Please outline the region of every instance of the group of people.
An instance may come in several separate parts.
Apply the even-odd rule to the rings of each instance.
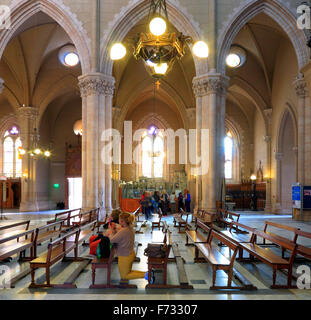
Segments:
[[[181,207],[186,213],[191,211],[190,204],[191,206],[191,196],[188,190],[186,188],[183,193],[179,190],[173,191],[169,196],[165,189],[160,193],[159,191],[151,192],[146,191],[142,194],[140,202],[142,208],[142,212],[145,216],[146,220],[150,220],[152,213],[158,213],[160,208],[163,215],[167,215],[170,213],[175,214],[173,213],[180,212]]]

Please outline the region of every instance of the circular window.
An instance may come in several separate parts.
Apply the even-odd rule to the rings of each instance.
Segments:
[[[62,64],[67,67],[73,67],[79,64],[80,60],[75,47],[72,45],[67,45],[63,47],[62,47],[59,52],[59,59]]]
[[[240,47],[236,46],[232,46],[226,59],[226,63],[228,67],[232,68],[236,68],[240,67],[245,63],[246,59],[246,54],[245,50]]]

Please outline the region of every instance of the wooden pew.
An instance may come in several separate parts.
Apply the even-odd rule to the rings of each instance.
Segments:
[[[89,287],[90,289],[107,288],[115,288],[119,286],[115,285],[111,285],[111,270],[114,256],[116,253],[116,248],[114,245],[111,250],[109,258],[103,259],[94,258],[91,263],[92,265],[92,283]],[[97,269],[107,269],[107,283],[105,284],[95,284],[96,270]]]
[[[88,224],[94,221],[96,221],[96,225],[98,221],[98,208],[95,209],[92,209],[86,212],[80,212],[79,216],[73,220],[71,217],[72,222],[71,223],[73,227],[80,227],[83,225]]]
[[[57,213],[55,214],[54,219],[47,221],[47,224],[56,223],[54,222],[64,221],[62,228],[66,231],[73,227],[72,226],[71,221],[74,221],[75,218],[78,218],[82,210],[81,208],[77,208],[79,209],[75,209]]]
[[[76,288],[76,285],[72,284],[50,284],[50,267],[54,265],[58,262],[65,258],[67,254],[74,250],[77,245],[80,229],[75,229],[77,230],[72,231],[53,241],[48,244],[48,251],[30,262],[31,274],[31,281],[30,288],[48,287],[69,288]],[[42,284],[35,284],[35,270],[39,268],[45,268],[46,272],[46,283]],[[73,242],[67,240],[74,235],[76,240]]]
[[[234,263],[236,255],[238,251],[238,246],[234,243],[220,234],[213,230],[212,229],[209,239],[209,243],[197,243],[195,253],[195,262],[206,261],[212,265],[213,272],[213,276],[212,285],[210,288],[211,290],[224,289],[244,289],[244,287],[240,287],[232,286],[233,268]],[[230,260],[223,255],[219,250],[212,245],[213,239],[216,239],[220,242],[227,246],[233,252]],[[228,272],[228,279],[227,286],[215,286],[217,270],[222,270]],[[200,252],[203,256],[203,259],[198,257]]]
[[[286,239],[282,240],[281,239],[268,234],[262,231],[254,230],[254,236],[251,243],[241,243],[239,244],[242,249],[247,251],[250,255],[250,259],[243,259],[243,251],[242,253],[240,261],[253,261],[254,256],[255,257],[264,263],[272,267],[273,271],[273,283],[271,288],[295,288],[295,286],[292,286],[292,272],[293,264],[296,253],[297,248],[297,244],[294,243]],[[273,251],[267,248],[263,248],[256,243],[256,237],[260,237],[291,252],[290,260],[286,260],[278,255]],[[287,285],[276,285],[276,274],[277,270],[287,270],[287,274],[288,278]]]
[[[307,247],[298,243],[297,244],[297,254],[301,255],[306,258],[310,260],[311,260],[311,248],[309,247]],[[296,241],[298,241],[300,237],[311,239],[311,233],[303,231],[304,230],[297,229],[296,232]]]
[[[0,239],[0,261],[4,261],[16,254],[20,253],[20,260],[25,260],[32,259],[33,257],[33,245],[35,230],[29,230],[24,232],[23,232],[13,235],[12,236]],[[24,256],[27,249],[30,249],[30,258]],[[20,239],[23,238],[25,239]]]
[[[265,221],[265,226],[263,232],[274,237],[275,238],[277,238],[282,241],[284,240],[287,241],[293,241],[295,244],[298,236],[296,232],[300,228],[297,228],[281,224],[270,221]],[[289,239],[281,236],[273,232],[268,231],[268,226],[271,226],[280,229],[292,232],[292,239]],[[266,239],[263,239],[263,245],[270,245],[266,243]]]
[[[195,230],[186,230],[186,246],[193,245],[194,245],[197,243],[208,243],[209,238],[212,228],[208,226],[202,221],[198,218],[197,218],[196,222],[196,226]],[[207,232],[207,236],[202,234],[199,231],[198,233],[198,228],[200,228],[204,231]],[[190,245],[189,242],[189,238],[192,243]]]
[[[37,258],[37,246],[48,240],[52,241],[52,238],[59,237],[62,231],[62,227],[64,223],[64,221],[58,221],[60,222],[56,222],[37,228],[36,227],[34,242],[33,244],[34,248],[34,255],[33,259]]]
[[[154,228],[159,228],[160,231],[161,225],[162,224],[164,223],[161,221],[162,217],[162,212],[160,208],[158,209],[160,210],[156,217],[153,217],[152,222],[152,232]]]
[[[0,238],[7,238],[15,235],[21,233],[28,231],[30,223],[30,220],[26,220],[28,221],[17,222],[19,223],[8,224],[3,226],[0,226]],[[11,231],[8,232],[8,230],[15,228],[16,228],[19,227],[18,229]]]
[[[174,221],[173,219],[174,225],[174,227],[178,227],[179,233],[185,233],[185,232],[188,228],[188,218],[191,213],[187,213],[182,209],[181,208],[181,212],[174,215]],[[181,228],[185,228],[185,231],[181,232],[180,230]],[[183,218],[184,214],[186,217],[186,219]]]
[[[226,227],[230,226],[231,222],[239,222],[240,216],[240,214],[239,214],[222,209],[218,209],[219,212],[221,213],[219,217],[219,221],[225,224]]]

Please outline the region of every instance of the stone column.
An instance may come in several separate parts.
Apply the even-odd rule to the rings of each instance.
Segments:
[[[114,87],[114,78],[98,73],[89,73],[79,77],[79,84],[82,100],[82,122],[83,126],[82,145],[82,169],[83,191],[83,208],[87,209],[101,206],[101,219],[106,209],[111,209],[111,165],[106,165],[102,158],[102,149],[106,143],[102,139],[103,130],[112,128],[112,98]]]
[[[21,190],[21,197],[20,210],[21,212],[38,211],[37,197],[36,192],[36,168],[35,159],[27,152],[22,158],[22,167]],[[38,109],[33,107],[20,107],[18,110],[18,116],[20,128],[20,135],[22,143],[23,148],[27,151],[33,146],[34,141],[39,139],[35,135],[36,121],[38,114]]]
[[[197,125],[201,125],[201,129],[208,129],[209,135],[209,140],[207,141],[201,139],[200,146],[203,155],[205,150],[208,150],[208,156],[203,156],[201,162],[201,166],[203,170],[201,174],[202,188],[202,198],[201,207],[210,212],[216,212],[216,201],[219,200],[219,195],[223,174],[220,174],[220,170],[224,171],[224,157],[221,153],[223,144],[222,133],[225,121],[224,116],[225,111],[224,106],[225,93],[228,82],[228,78],[224,77],[220,74],[210,73],[209,74],[197,77],[193,79],[194,90],[197,100],[197,116],[201,114],[201,123],[197,120]]]
[[[276,191],[276,202],[274,210],[275,213],[281,213],[281,200],[282,202],[281,196],[281,192],[282,190],[281,185],[282,181],[281,166],[283,155],[283,153],[277,153],[275,154],[276,164],[276,184],[277,182]]]
[[[298,99],[298,181],[301,185],[305,183],[305,116],[306,100],[308,96],[307,84],[302,75],[299,75],[295,81],[294,85]]]

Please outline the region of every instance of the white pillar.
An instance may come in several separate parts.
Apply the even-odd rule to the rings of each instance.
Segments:
[[[274,210],[275,213],[281,213],[282,192],[282,176],[281,172],[282,167],[281,167],[283,155],[284,154],[279,152],[275,154],[276,164],[276,184],[277,182],[276,189],[276,202]]]
[[[102,218],[105,211],[111,209],[111,164],[106,165],[102,160],[102,150],[105,144],[102,140],[102,134],[104,130],[112,128],[112,97],[114,89],[114,78],[100,73],[89,73],[79,77],[79,83],[82,99],[82,122],[83,126],[82,147],[82,169],[83,191],[83,207],[86,209],[101,206],[101,214],[100,218]]]
[[[223,139],[225,123],[225,101],[226,89],[228,85],[228,78],[216,73],[211,73],[194,78],[193,82],[193,86],[196,97],[197,109],[197,129],[209,129],[209,141],[201,141],[197,143],[199,156],[200,154],[201,157],[203,148],[208,148],[210,157],[201,159],[202,168],[207,168],[207,160],[208,162],[208,172],[203,172],[200,178],[202,187],[202,195],[201,208],[210,212],[216,212],[216,201],[222,200],[219,197],[220,188],[223,176],[224,165],[223,146]]]
[[[36,192],[36,166],[35,159],[27,152],[22,158],[22,167],[21,190],[21,196],[20,211],[25,212],[33,211],[38,211],[37,197]],[[35,137],[34,129],[36,126],[36,121],[38,114],[38,109],[33,107],[20,107],[18,110],[18,115],[20,127],[20,135],[22,143],[23,148],[27,151],[32,147],[34,142],[39,137]]]

